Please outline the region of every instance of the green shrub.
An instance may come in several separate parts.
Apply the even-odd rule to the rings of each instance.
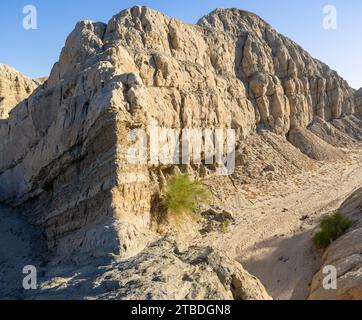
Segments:
[[[230,221],[231,220],[226,219],[222,221],[220,225],[220,228],[223,233],[227,233],[229,231]]]
[[[200,180],[192,180],[190,176],[186,174],[176,174],[169,179],[164,187],[162,194],[163,204],[171,214],[177,215],[179,216],[185,214],[196,217],[199,208],[201,204],[207,204],[211,198],[211,194],[202,184]]]
[[[315,245],[320,248],[325,248],[329,246],[333,241],[337,239],[345,233],[348,229],[354,225],[355,221],[351,220],[349,217],[342,213],[336,211],[336,213],[328,217],[323,218],[320,224],[321,230],[315,235],[313,240]]]

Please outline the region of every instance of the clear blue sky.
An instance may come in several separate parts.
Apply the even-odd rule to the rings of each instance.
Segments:
[[[362,87],[362,0],[158,0],[149,1],[111,0],[0,0],[0,63],[9,64],[31,77],[47,76],[53,64],[57,61],[67,35],[74,27],[77,21],[87,19],[106,22],[115,14],[125,8],[137,5],[146,5],[189,23],[196,23],[199,18],[218,7],[226,8],[233,7],[244,9],[254,12],[270,23],[280,32],[286,35],[301,45],[315,57],[325,62],[338,72],[355,88]],[[22,10],[24,6],[30,4],[35,5],[38,11],[38,30],[25,30],[22,26],[23,15]],[[323,25],[323,7],[328,4],[336,6],[337,10],[338,26],[336,30],[324,30]]]

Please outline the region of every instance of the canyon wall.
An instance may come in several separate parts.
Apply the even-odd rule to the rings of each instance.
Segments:
[[[168,164],[156,166],[144,164],[130,164],[125,158],[125,152],[132,143],[128,133],[133,129],[143,129],[149,133],[151,120],[166,128],[230,128],[236,130],[237,143],[263,129],[285,137],[295,128],[307,128],[317,117],[323,123],[338,121],[343,132],[346,122],[361,121],[356,117],[360,111],[356,106],[354,92],[342,78],[324,64],[314,59],[298,45],[278,33],[268,24],[253,14],[235,9],[217,10],[200,20],[197,25],[189,25],[145,7],[133,7],[114,16],[107,24],[88,21],[79,22],[68,38],[58,61],[54,66],[48,80],[31,95],[13,109],[8,119],[0,120],[0,202],[20,209],[30,223],[41,227],[45,232],[49,249],[63,255],[94,250],[132,255],[145,247],[149,238],[149,227],[154,199],[165,175],[173,166]],[[213,174],[214,167],[198,165],[180,169],[197,171],[199,175]]]
[[[358,189],[343,202],[339,209],[339,211],[347,215],[354,221],[354,225],[346,233],[331,244],[324,253],[322,259],[322,266],[319,271],[315,275],[311,284],[309,300],[362,300],[362,268],[361,264],[362,260],[361,254],[362,246],[362,220],[361,216],[362,210],[362,189]],[[326,275],[333,275],[331,267],[335,268],[337,285],[334,290],[325,290]]]

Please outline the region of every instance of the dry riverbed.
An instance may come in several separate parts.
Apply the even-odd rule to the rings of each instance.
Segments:
[[[311,238],[322,216],[337,209],[344,200],[362,185],[362,152],[357,150],[350,152],[345,161],[337,163],[320,163],[315,170],[303,173],[287,178],[283,181],[273,181],[269,184],[257,189],[237,192],[229,196],[225,195],[223,203],[235,213],[236,223],[229,227],[229,231],[220,237],[220,233],[213,233],[204,238],[205,243],[212,243],[232,256],[242,263],[245,268],[260,279],[274,299],[306,299],[309,293],[309,286],[313,276],[320,266],[320,257],[313,246]],[[254,199],[249,200],[251,192]]]

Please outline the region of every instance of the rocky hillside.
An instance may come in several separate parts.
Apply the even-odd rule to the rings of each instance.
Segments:
[[[362,300],[362,259],[361,255],[362,249],[362,219],[361,215],[362,211],[362,189],[359,189],[350,196],[341,206],[339,210],[344,213],[349,215],[356,223],[352,229],[343,236],[334,242],[326,251],[323,256],[323,265],[320,271],[314,276],[311,288],[311,293],[309,298],[315,300]],[[336,267],[337,271],[337,290],[324,290],[322,285],[323,281],[323,267],[332,265]]]
[[[175,169],[170,163],[152,164],[131,164],[125,160],[125,151],[132,144],[127,135],[132,129],[141,128],[149,133],[151,121],[156,121],[160,126],[180,130],[184,128],[235,129],[237,144],[237,167],[234,176],[222,178],[225,188],[232,181],[234,186],[263,173],[263,179],[272,179],[275,168],[291,172],[313,165],[313,160],[337,160],[344,157],[339,148],[343,140],[356,147],[362,139],[362,122],[359,117],[362,113],[358,96],[338,74],[322,63],[314,59],[298,45],[280,34],[256,15],[236,9],[216,10],[199,21],[197,25],[189,25],[146,7],[133,7],[114,16],[107,24],[88,21],[79,22],[66,41],[58,62],[54,66],[48,80],[31,95],[13,109],[8,119],[0,121],[0,202],[18,209],[28,222],[44,231],[48,250],[62,261],[79,254],[116,255],[124,259],[147,253],[158,238],[153,228],[157,207],[157,195],[165,177]],[[203,177],[215,175],[215,165],[179,165],[179,170]],[[265,151],[273,154],[277,160],[274,169],[264,170],[265,162],[258,160],[247,165],[248,156]],[[257,150],[244,144],[251,139],[261,147]],[[181,264],[190,262],[180,257],[174,258]],[[222,293],[222,297],[232,297],[230,293]],[[263,290],[258,296],[268,296]],[[10,83],[23,82],[18,78]]]
[[[12,68],[6,65],[0,64],[0,119],[4,119],[8,117],[8,114],[12,108],[13,108],[20,102],[25,99],[36,89],[39,84],[37,81],[31,80],[19,72]]]

